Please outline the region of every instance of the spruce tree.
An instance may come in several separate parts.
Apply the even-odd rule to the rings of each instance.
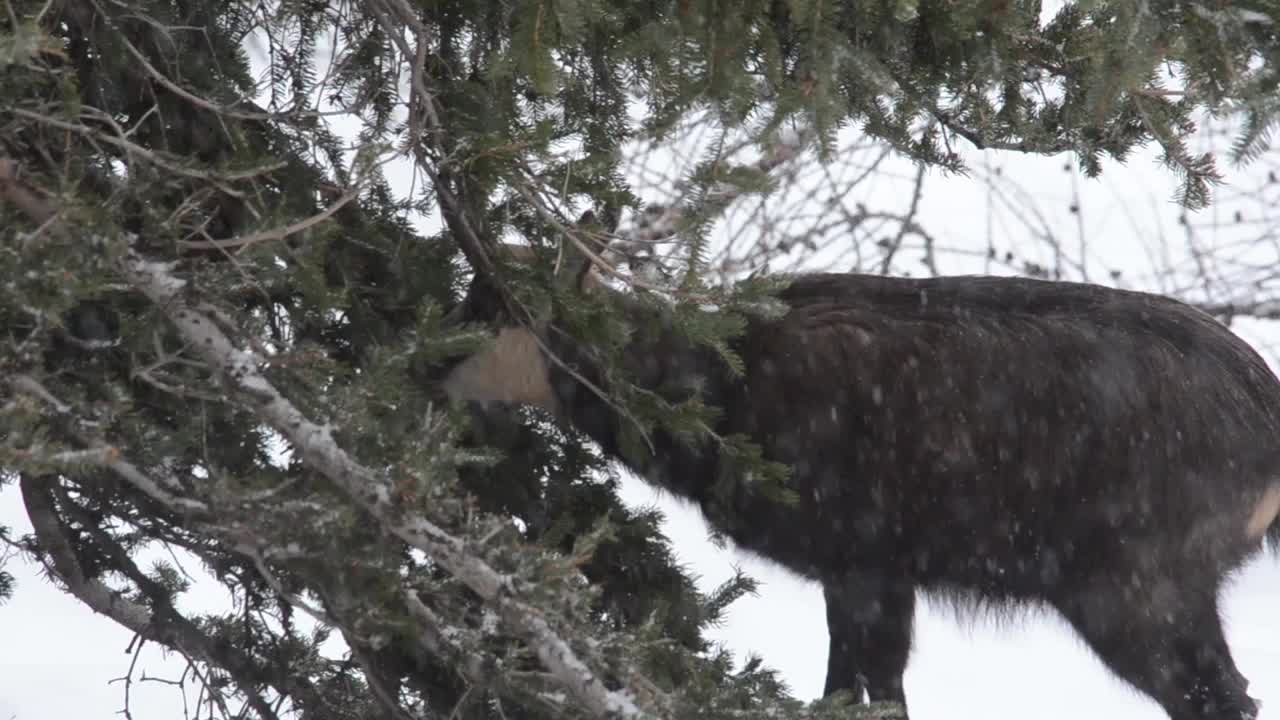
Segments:
[[[529,320],[553,306],[565,326],[609,353],[629,352],[627,318],[557,282],[552,268],[599,236],[620,236],[633,255],[655,240],[674,240],[679,253],[641,281],[611,267],[610,277],[663,306],[692,340],[724,351],[743,314],[767,308],[768,282],[721,287],[705,272],[715,222],[736,199],[774,192],[777,168],[809,152],[817,163],[832,160],[837,132],[851,126],[917,161],[961,172],[957,142],[1046,154],[1073,150],[1090,174],[1144,142],[1158,143],[1189,207],[1208,203],[1216,160],[1187,150],[1196,111],[1238,112],[1245,119],[1231,159],[1248,159],[1264,147],[1276,120],[1280,13],[1262,0],[1215,9],[1187,2],[1072,2],[1042,23],[1038,1],[670,2],[419,0],[236,2],[232,0],[7,0],[0,15],[0,347],[0,469],[23,503],[35,532],[14,542],[45,563],[55,581],[93,610],[192,661],[214,705],[255,718],[550,717],[862,717],[868,709],[797,701],[759,658],[738,666],[703,633],[752,582],[741,576],[704,595],[678,563],[654,513],[629,510],[618,500],[616,472],[584,438],[530,410],[484,435],[438,398],[439,367],[490,340],[489,327],[446,322],[473,275],[493,286],[504,319]],[[621,169],[628,143],[666,139],[694,115],[719,135],[671,205],[645,207]],[[189,582],[173,564],[138,559],[158,546],[192,557],[236,599],[229,613],[198,616],[182,609]],[[715,407],[655,405],[622,384],[618,404],[641,424],[672,423],[696,434]],[[395,157],[412,161],[418,187],[391,187],[384,168]],[[508,263],[497,243],[515,238],[537,251],[531,267]],[[785,503],[785,474],[735,443],[745,471],[770,470]],[[268,75],[254,78],[246,40],[266,46]],[[360,121],[353,148],[333,124],[330,111]],[[347,649],[335,659],[321,648],[335,634]]]

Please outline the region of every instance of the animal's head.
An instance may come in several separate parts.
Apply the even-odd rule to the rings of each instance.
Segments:
[[[491,278],[477,272],[463,302],[448,315],[446,323],[488,323],[498,325],[496,336],[486,346],[457,362],[445,376],[440,386],[452,401],[470,405],[473,410],[496,410],[515,405],[534,405],[555,414],[560,411],[552,379],[553,361],[548,355],[554,318],[550,310],[513,314],[513,308],[506,307]],[[556,282],[580,292],[595,293],[605,290],[593,260],[566,239],[554,263],[553,277]],[[531,265],[539,259],[530,246],[504,245],[500,249],[502,263]]]

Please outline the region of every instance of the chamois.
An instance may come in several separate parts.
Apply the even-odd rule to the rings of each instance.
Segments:
[[[1225,578],[1280,534],[1280,382],[1252,348],[1209,315],[1168,297],[1079,283],[977,275],[913,279],[856,274],[796,274],[777,296],[788,308],[782,316],[752,318],[732,346],[744,361],[745,373],[735,377],[710,350],[690,343],[651,305],[620,297],[636,318],[626,369],[639,386],[678,399],[694,391],[723,411],[714,430],[722,436],[743,433],[760,446],[766,459],[788,465],[796,502],[782,504],[746,477],[712,492],[721,459],[713,442],[695,443],[655,430],[647,448],[620,441],[627,421],[600,393],[610,388],[589,348],[555,329],[554,324],[503,327],[494,343],[450,368],[442,389],[483,416],[512,403],[537,404],[590,437],[608,454],[650,482],[698,505],[711,524],[741,547],[823,584],[831,643],[824,695],[844,688],[873,699],[905,702],[902,679],[911,646],[915,591],[994,608],[1041,602],[1059,611],[1111,671],[1158,702],[1173,720],[1239,720],[1255,717],[1258,708],[1233,660],[1219,619],[1218,594]],[[456,317],[493,320],[479,309],[493,291],[479,274]],[[590,292],[621,292],[594,284]]]

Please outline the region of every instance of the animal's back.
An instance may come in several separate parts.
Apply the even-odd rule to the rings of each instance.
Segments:
[[[1216,597],[1226,575],[1261,545],[1263,533],[1280,543],[1280,447],[1280,384],[1256,352],[1210,317],[1169,299],[1087,285],[1004,278],[962,277],[915,280],[855,275],[801,275],[780,295],[791,308],[781,319],[754,319],[735,343],[746,373],[729,373],[715,352],[679,333],[672,316],[659,306],[622,299],[633,338],[621,375],[650,398],[680,403],[695,396],[721,410],[711,438],[655,427],[643,443],[632,419],[596,390],[613,382],[590,348],[556,331],[544,338],[559,362],[546,364],[518,329],[450,371],[445,390],[492,413],[495,400],[537,402],[595,439],[603,451],[661,487],[702,506],[706,519],[742,547],[823,582],[830,642],[824,696],[842,688],[877,699],[905,700],[902,681],[911,644],[916,589],[990,601],[1038,598],[1058,610],[1111,670],[1160,703],[1173,720],[1249,720],[1257,709],[1223,634]],[[792,468],[793,505],[721,452],[723,437],[742,434],[758,442],[766,458]],[[541,376],[534,394],[523,381]]]
[[[788,528],[789,533],[744,534],[741,543],[807,573],[849,564],[887,564],[922,583],[951,584],[1009,596],[1037,595],[1048,585],[1081,573],[1131,569],[1135,562],[1190,570],[1236,564],[1249,548],[1236,532],[1280,465],[1280,385],[1257,353],[1213,319],[1173,299],[1088,285],[1007,278],[959,277],[915,280],[856,275],[801,275],[780,297],[792,308],[781,320],[753,323],[739,344],[749,366],[742,391],[728,401],[722,431],[752,433],[770,458],[791,464],[800,505],[785,511],[743,495],[741,512],[770,515],[746,526]]]

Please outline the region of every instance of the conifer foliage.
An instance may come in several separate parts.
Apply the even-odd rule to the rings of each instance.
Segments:
[[[499,0],[1,0],[0,60],[0,465],[7,498],[20,493],[33,533],[4,540],[43,561],[54,581],[94,611],[189,660],[210,714],[259,718],[857,717],[869,709],[797,701],[760,659],[739,664],[702,635],[752,583],[743,577],[701,594],[659,530],[659,516],[623,507],[613,471],[584,439],[530,411],[482,437],[438,396],[439,366],[489,340],[487,328],[445,322],[473,273],[495,286],[503,316],[530,323],[554,306],[564,327],[612,352],[627,352],[625,318],[552,280],[567,251],[595,255],[606,278],[667,305],[687,334],[737,362],[725,343],[746,312],[760,311],[768,282],[729,292],[704,278],[710,232],[734,198],[771,193],[781,164],[830,159],[837,130],[851,126],[922,162],[960,171],[957,143],[1041,153],[1073,150],[1090,173],[1142,143],[1158,142],[1189,206],[1204,205],[1216,175],[1215,158],[1188,152],[1193,113],[1208,108],[1245,114],[1233,159],[1256,156],[1276,124],[1280,20],[1270,2],[1077,2],[1041,18],[1040,3],[1014,0],[717,1]],[[621,168],[627,143],[661,138],[696,114],[722,135],[667,207],[643,207]],[[184,607],[191,581],[160,548],[192,558],[235,599],[225,614],[194,614]],[[714,407],[648,407],[642,394],[621,394],[620,410],[697,432]],[[679,262],[637,279],[626,268],[626,250],[676,238]],[[532,267],[508,264],[497,243],[514,239],[535,248]],[[414,187],[392,187],[385,169],[394,161],[412,164]],[[748,469],[770,469],[748,448],[736,447]],[[595,243],[621,238],[621,254]],[[0,599],[12,589],[0,571]]]

